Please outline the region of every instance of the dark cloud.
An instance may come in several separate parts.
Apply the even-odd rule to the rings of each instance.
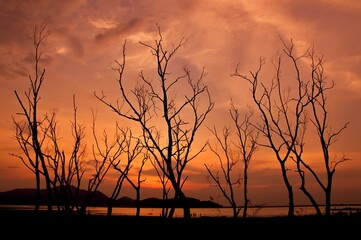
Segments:
[[[0,61],[0,74],[2,75],[3,79],[5,79],[8,81],[13,80],[20,77],[26,77],[28,74],[26,70],[26,69],[19,67],[14,66],[14,64],[10,64],[4,63]],[[20,64],[19,65],[20,67]]]

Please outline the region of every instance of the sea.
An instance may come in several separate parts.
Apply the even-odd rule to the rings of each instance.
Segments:
[[[247,217],[272,217],[287,216],[288,212],[288,206],[263,206],[259,207],[248,207],[247,212]],[[233,209],[228,207],[223,207],[221,208],[191,208],[191,217],[233,217]],[[340,204],[342,205],[333,205],[331,208],[331,214],[339,214],[350,215],[361,212],[361,204],[356,204],[346,205]],[[117,216],[136,216],[136,208],[114,207],[112,211],[112,215]],[[295,216],[316,215],[316,212],[313,206],[295,206]],[[162,210],[161,208],[140,208],[140,216],[161,216]],[[0,205],[0,209],[25,210],[34,210],[34,205]],[[94,215],[107,215],[107,207],[87,207],[87,214]],[[174,217],[183,217],[183,209],[178,207],[175,211]],[[41,206],[39,209],[46,210],[47,206]],[[239,215],[241,217],[243,213],[243,208]],[[322,205],[321,210],[324,214],[324,208]]]

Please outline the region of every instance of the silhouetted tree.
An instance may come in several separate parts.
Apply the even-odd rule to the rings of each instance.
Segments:
[[[126,175],[126,178],[131,186],[135,189],[136,193],[136,216],[139,217],[140,215],[140,197],[141,183],[142,183],[146,180],[141,178],[143,169],[145,164],[149,159],[145,156],[144,156],[141,162],[140,167],[138,171],[136,181],[133,180],[129,178],[129,174]],[[129,154],[128,159],[130,159],[134,156],[130,156]]]
[[[235,196],[235,191],[234,186],[241,186],[241,176],[239,173],[235,179],[232,178],[232,174],[234,174],[234,169],[238,164],[240,159],[234,153],[230,148],[231,141],[229,138],[231,134],[231,131],[229,127],[224,127],[221,137],[218,132],[215,126],[210,130],[216,138],[217,144],[213,147],[210,143],[209,146],[210,150],[215,154],[218,160],[221,171],[222,177],[220,177],[218,172],[214,173],[207,164],[204,164],[210,176],[215,183],[218,188],[230,204],[232,208],[233,212],[233,217],[237,218],[242,208],[237,203]],[[218,145],[222,149],[218,151]],[[225,183],[222,182],[225,181]]]
[[[167,217],[169,213],[169,208],[167,203],[169,198],[169,193],[171,189],[171,188],[169,185],[169,180],[161,170],[158,166],[156,161],[152,161],[152,160],[150,161],[155,170],[160,181],[162,185],[162,200],[163,205],[162,208],[161,217]],[[162,167],[165,168],[165,166]],[[163,164],[164,166],[164,161]]]
[[[184,218],[191,218],[190,209],[187,203],[182,187],[188,177],[183,177],[183,172],[188,163],[205,150],[205,144],[192,154],[194,142],[196,138],[196,134],[214,105],[211,99],[207,88],[202,82],[205,74],[203,70],[199,78],[195,80],[191,77],[190,69],[184,68],[184,74],[172,79],[168,69],[171,60],[177,52],[186,42],[182,38],[179,43],[170,50],[164,49],[163,38],[159,27],[159,38],[153,46],[142,42],[140,44],[151,50],[157,65],[158,82],[154,82],[148,79],[143,71],[139,75],[141,81],[129,93],[125,88],[126,84],[124,82],[123,75],[125,68],[125,59],[126,41],[124,42],[123,51],[122,62],[115,61],[117,66],[115,69],[118,74],[118,83],[120,92],[122,99],[122,103],[117,102],[115,105],[105,99],[105,95],[95,95],[98,99],[120,116],[137,123],[142,130],[143,144],[152,156],[165,176],[169,179],[175,194],[175,199],[181,201],[184,211]],[[204,94],[208,102],[203,111],[199,106],[199,102],[202,98]],[[184,98],[183,103],[177,95],[184,93]],[[173,217],[174,209],[168,217]],[[187,91],[185,87],[189,87]],[[165,131],[165,135],[161,134]]]
[[[51,182],[56,202],[58,206],[58,210],[64,211],[72,213],[75,207],[79,211],[79,192],[81,185],[82,179],[86,170],[85,168],[86,164],[84,157],[86,146],[83,142],[85,135],[85,127],[83,124],[79,124],[77,120],[77,109],[75,99],[75,95],[73,95],[73,101],[74,119],[71,123],[71,128],[73,140],[73,146],[69,157],[63,149],[59,146],[59,138],[57,130],[57,123],[55,120],[55,113],[52,117],[47,119],[47,125],[49,129],[46,133],[49,140],[49,145],[44,154],[46,156],[49,173],[53,177]]]
[[[249,201],[248,194],[248,173],[249,165],[254,154],[258,149],[257,143],[258,141],[259,132],[255,130],[251,123],[251,119],[253,115],[253,111],[251,109],[244,115],[243,119],[240,119],[240,115],[239,110],[235,108],[232,102],[230,111],[231,117],[235,125],[237,134],[237,140],[234,145],[239,151],[241,159],[243,163],[243,195],[244,201],[243,214],[243,218],[246,218]]]
[[[35,70],[34,77],[29,76],[30,85],[29,91],[25,93],[26,102],[21,98],[17,91],[14,91],[17,99],[22,109],[22,113],[18,113],[24,116],[26,120],[18,121],[13,117],[16,128],[16,139],[24,155],[13,155],[20,158],[23,163],[35,174],[36,184],[36,203],[35,209],[39,211],[40,203],[40,187],[41,189],[40,175],[44,176],[47,195],[46,200],[48,211],[52,211],[52,207],[55,202],[58,206],[58,210],[64,210],[71,213],[75,207],[80,212],[85,212],[86,207],[89,203],[91,198],[102,181],[107,171],[104,167],[105,162],[99,166],[97,162],[94,167],[95,172],[89,182],[87,195],[79,207],[79,192],[85,169],[86,161],[83,159],[85,150],[85,144],[83,144],[85,127],[77,122],[77,108],[75,102],[75,95],[73,99],[74,119],[71,125],[74,142],[73,148],[69,158],[60,146],[58,140],[57,123],[55,113],[49,114],[45,113],[41,119],[38,115],[38,104],[40,100],[40,91],[45,79],[45,69],[40,70],[40,63],[42,55],[41,46],[43,42],[49,35],[46,22],[34,27],[32,38],[35,51],[34,61],[35,63]]]
[[[43,152],[44,145],[48,128],[44,123],[48,117],[46,113],[41,119],[38,113],[38,104],[40,100],[40,91],[45,78],[45,68],[40,69],[40,63],[43,52],[41,50],[42,43],[50,34],[45,23],[33,27],[32,39],[35,52],[34,57],[34,76],[29,75],[29,82],[30,84],[29,91],[24,93],[25,97],[25,100],[22,99],[16,90],[14,91],[18,102],[21,106],[22,112],[17,114],[24,116],[25,120],[19,122],[13,117],[13,122],[15,123],[16,131],[15,137],[21,149],[25,156],[13,154],[15,156],[19,157],[26,167],[30,169],[35,174],[36,184],[36,199],[35,210],[39,210],[40,201],[41,175],[43,175],[45,180],[45,184],[47,191],[47,203],[48,211],[52,211],[52,190],[51,181]]]
[[[292,97],[291,87],[286,90],[283,87],[281,79],[281,62],[282,58],[279,54],[273,63],[276,72],[276,76],[271,78],[269,87],[259,79],[260,73],[266,61],[261,57],[258,69],[254,72],[250,71],[250,77],[240,74],[237,67],[233,76],[239,77],[245,80],[251,84],[251,91],[253,100],[257,107],[261,115],[261,122],[254,125],[257,129],[268,141],[268,143],[261,143],[262,146],[272,149],[275,154],[276,158],[280,165],[282,175],[288,194],[289,204],[288,217],[294,217],[294,195],[292,185],[289,179],[288,172],[288,161],[296,144],[298,144],[304,133],[306,124],[304,111],[309,102],[307,96],[307,89],[302,80],[297,61],[301,58],[296,58],[291,55],[287,55],[293,64],[293,68],[296,75],[295,79],[296,91]]]
[[[310,102],[311,113],[309,118],[315,130],[316,130],[323,156],[323,161],[326,173],[325,181],[321,179],[324,177],[323,173],[318,173],[308,164],[302,159],[301,155],[296,153],[303,151],[303,146],[298,146],[302,151],[294,151],[295,153],[298,170],[302,183],[300,188],[310,200],[315,208],[318,214],[321,215],[321,212],[317,203],[310,193],[306,188],[304,171],[301,169],[301,165],[310,172],[325,194],[325,215],[330,217],[331,211],[331,198],[333,178],[337,166],[341,163],[349,160],[346,156],[336,157],[333,162],[330,158],[330,148],[342,131],[347,128],[349,122],[347,122],[337,130],[333,130],[330,124],[329,112],[327,102],[327,92],[334,88],[334,81],[329,82],[324,74],[323,57],[316,57],[314,49],[312,48],[307,51],[307,58],[310,62],[311,76],[310,90],[308,92],[308,98]],[[292,54],[293,41],[291,41],[290,45],[285,48],[288,55]]]
[[[243,186],[244,206],[243,217],[245,218],[247,214],[247,209],[249,201],[247,192],[248,180],[248,167],[254,153],[257,149],[256,141],[257,143],[258,134],[255,134],[252,126],[250,120],[252,112],[244,115],[244,118],[241,122],[239,111],[232,103],[230,110],[230,115],[235,125],[237,138],[234,140],[231,139],[231,127],[224,127],[221,137],[214,126],[210,131],[215,136],[217,144],[214,146],[209,143],[210,150],[215,154],[218,160],[221,171],[222,177],[220,177],[218,172],[216,173],[206,164],[204,164],[212,180],[222,193],[232,208],[234,218],[237,218],[242,208],[241,204],[237,204],[235,196],[236,192],[235,191],[234,186],[239,187],[242,183],[242,174],[238,173],[242,171],[235,170],[243,161]],[[234,176],[238,171],[236,179]]]
[[[94,140],[94,144],[92,146],[92,150],[93,160],[88,162],[93,168],[93,172],[91,173],[91,177],[88,181],[87,186],[87,194],[84,200],[81,205],[80,214],[85,214],[90,201],[100,186],[104,181],[105,178],[112,166],[112,161],[115,161],[119,158],[123,151],[123,144],[124,140],[123,136],[118,134],[116,129],[115,135],[115,139],[111,142],[110,142],[106,131],[103,131],[103,138],[100,140],[98,137],[96,129],[96,117],[93,111],[93,116],[92,131]]]
[[[332,89],[334,84],[328,84],[323,74],[323,59],[315,57],[313,49],[309,49],[298,57],[294,52],[294,44],[292,38],[288,45],[282,38],[283,50],[285,55],[292,67],[295,77],[288,79],[286,83],[281,76],[282,62],[282,55],[278,55],[273,63],[275,70],[275,77],[270,80],[270,85],[267,85],[264,81],[260,81],[260,74],[265,61],[261,57],[258,69],[254,72],[250,71],[250,76],[239,74],[238,65],[233,76],[239,77],[251,84],[251,91],[253,100],[257,107],[261,115],[261,123],[253,124],[269,142],[260,145],[273,150],[280,165],[283,179],[288,192],[289,202],[289,207],[288,216],[294,216],[294,196],[292,186],[288,176],[288,170],[292,168],[288,163],[289,158],[296,163],[296,168],[301,180],[300,190],[306,195],[313,205],[320,216],[321,212],[318,204],[310,192],[306,189],[306,181],[304,169],[308,170],[316,180],[325,193],[326,215],[330,214],[332,179],[333,175],[338,164],[348,159],[343,156],[332,164],[329,158],[329,147],[337,136],[347,127],[347,123],[337,131],[333,132],[329,126],[328,111],[326,107],[326,91]],[[326,185],[321,180],[322,173],[318,174],[303,158],[307,121],[311,121],[317,132],[321,145],[321,149],[324,155],[324,162],[326,170]],[[306,80],[300,69],[300,61],[310,61],[311,71],[311,80]],[[311,116],[307,115],[309,108],[312,112]]]
[[[124,180],[127,180],[136,191],[137,211],[136,215],[139,215],[140,189],[140,176],[142,172],[142,169],[145,163],[146,162],[142,161],[141,166],[138,172],[138,184],[136,185],[128,176],[130,171],[133,166],[133,162],[142,154],[143,147],[141,143],[141,140],[133,136],[132,130],[130,128],[122,129],[117,125],[117,136],[121,136],[121,141],[117,140],[118,147],[119,151],[117,156],[110,159],[110,161],[113,167],[118,173],[119,175],[112,193],[109,200],[107,213],[109,217],[112,213],[113,202],[117,199],[120,193]],[[125,156],[122,158],[123,154]]]

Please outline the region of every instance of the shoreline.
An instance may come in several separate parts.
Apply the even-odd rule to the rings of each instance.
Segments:
[[[287,217],[288,210],[287,206],[254,206],[248,208],[247,218],[254,217]],[[220,208],[191,208],[191,218],[208,217],[233,217],[233,209],[230,207],[224,207]],[[357,204],[343,204],[339,205],[333,205],[331,208],[331,215],[348,215],[361,214],[361,205]],[[112,216],[135,216],[136,212],[136,208],[132,207],[113,207]],[[316,215],[316,212],[312,205],[301,205],[299,206],[295,206],[295,216],[299,216]],[[160,217],[162,213],[162,208],[152,207],[141,207],[140,211],[140,216]],[[34,205],[0,205],[0,210],[29,211],[34,211]],[[86,215],[96,215],[107,216],[107,207],[89,206],[86,211]],[[183,218],[183,208],[176,208],[174,218]],[[43,212],[47,211],[47,206],[41,205],[39,210]],[[56,206],[53,206],[53,211],[57,212]],[[238,217],[242,218],[242,210]],[[320,206],[323,213],[322,205]]]

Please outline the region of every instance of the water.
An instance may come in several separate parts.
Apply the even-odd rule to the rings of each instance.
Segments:
[[[249,207],[247,211],[247,215],[251,217],[268,217],[287,216],[288,210],[287,206],[276,207],[270,206],[263,206],[261,207]],[[233,215],[232,208],[191,208],[191,213],[192,217],[232,217]],[[351,213],[361,212],[361,203],[356,205],[335,205],[331,207],[331,214],[343,211],[342,212],[348,215],[353,214]],[[136,212],[135,208],[114,207],[111,215],[118,216],[135,216]],[[315,209],[311,206],[295,206],[295,216],[314,215],[316,214]],[[140,208],[140,216],[161,216],[162,210],[161,208]],[[87,207],[87,214],[96,215],[107,215],[107,207]],[[35,206],[31,205],[0,205],[0,209],[29,210],[33,210]],[[183,209],[177,208],[175,211],[174,217],[183,217]],[[41,206],[41,210],[46,210],[47,206]],[[321,207],[321,211],[324,212],[324,207]],[[239,216],[242,216],[243,208],[242,210]]]
[[[268,217],[283,216],[287,216],[288,212],[288,207],[284,206],[282,207],[251,207],[247,209],[247,215],[254,217]],[[191,208],[191,213],[192,217],[232,217],[233,213],[232,208]],[[349,215],[361,211],[361,205],[343,205],[339,206],[332,206],[332,214],[336,213],[341,211]],[[301,206],[299,207],[295,207],[295,215],[298,216],[311,215],[315,215],[316,213],[315,209],[311,206]],[[112,215],[134,216],[136,213],[136,208],[113,208]],[[140,216],[161,216],[162,210],[161,208],[140,208]],[[87,211],[88,214],[101,215],[106,215],[107,209],[106,207],[89,207]],[[175,217],[183,217],[183,209],[177,208],[175,211]],[[239,216],[242,216],[244,210],[242,209]],[[324,207],[321,207],[321,211],[324,212]]]

